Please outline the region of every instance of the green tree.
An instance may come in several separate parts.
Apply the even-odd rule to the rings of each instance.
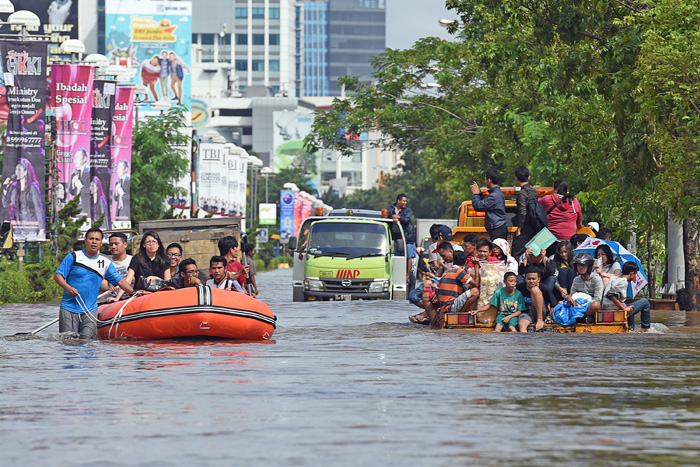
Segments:
[[[133,221],[160,219],[164,217],[168,208],[165,200],[170,196],[184,194],[184,190],[176,185],[188,171],[190,166],[189,136],[181,131],[185,126],[184,108],[178,107],[171,109],[162,116],[142,120],[134,130],[133,141],[131,185],[131,212]]]
[[[698,63],[697,1],[679,7],[676,1],[661,0],[648,4],[626,1],[609,2],[600,0],[532,2],[528,0],[447,0],[446,5],[461,17],[450,27],[456,38],[450,42],[428,37],[404,51],[389,50],[373,60],[375,83],[366,85],[349,76],[341,80],[353,94],[316,117],[313,134],[305,141],[313,148],[333,148],[348,153],[352,146],[339,135],[377,128],[387,137],[378,144],[396,144],[403,149],[424,150],[424,158],[438,178],[436,192],[445,192],[454,201],[469,198],[469,180],[480,180],[484,170],[495,167],[504,174],[504,184],[511,184],[513,167],[521,163],[530,166],[534,183],[548,184],[555,178],[565,178],[577,193],[587,217],[615,229],[616,238],[623,239],[632,231],[642,232],[647,240],[663,232],[665,208],[669,208],[679,220],[696,215],[699,207],[697,75]],[[698,282],[700,264],[696,260],[686,268],[687,279]],[[697,258],[697,240],[686,248],[686,258]],[[687,229],[697,228],[697,221],[691,217]]]

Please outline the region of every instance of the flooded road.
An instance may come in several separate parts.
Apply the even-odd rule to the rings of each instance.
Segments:
[[[239,465],[532,465],[697,465],[700,454],[700,331],[697,315],[675,312],[653,313],[655,333],[575,335],[546,333],[522,335],[429,330],[406,321],[417,310],[405,302],[291,303],[291,270],[259,274],[261,297],[276,313],[279,323],[272,343],[239,343],[220,341],[102,342],[60,341],[55,324],[32,339],[0,339],[0,444],[3,465]],[[33,330],[57,316],[58,305],[8,305],[0,307],[0,336]]]

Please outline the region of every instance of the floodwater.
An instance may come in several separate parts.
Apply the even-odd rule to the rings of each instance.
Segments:
[[[698,465],[700,454],[700,318],[681,312],[653,313],[654,333],[580,335],[541,333],[528,335],[434,331],[409,323],[406,316],[417,310],[404,302],[291,303],[291,271],[287,270],[259,274],[262,297],[279,317],[273,342],[188,341],[120,342],[60,340],[55,325],[31,339],[0,338],[0,465],[122,466],[193,465],[502,465]],[[33,330],[57,316],[57,305],[7,305],[0,308],[0,336]]]

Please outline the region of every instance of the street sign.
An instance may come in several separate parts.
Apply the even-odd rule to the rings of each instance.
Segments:
[[[285,244],[289,242],[290,235],[289,232],[285,231],[281,231],[283,232],[280,232],[280,242]]]
[[[268,235],[268,229],[266,228],[261,228],[258,233],[257,236],[257,242],[260,243],[267,243],[269,238]]]

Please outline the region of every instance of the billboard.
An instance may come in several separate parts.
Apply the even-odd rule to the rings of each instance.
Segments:
[[[27,10],[37,15],[41,23],[39,27],[28,27],[27,30],[31,33],[38,33],[51,36],[48,48],[48,65],[70,61],[70,54],[60,54],[60,44],[69,39],[78,39],[78,20],[79,0],[10,0],[16,10]],[[11,34],[18,33],[21,28],[17,25],[3,25],[0,29],[0,33]]]
[[[320,155],[316,153],[309,153],[304,146],[304,138],[310,133],[313,122],[313,114],[308,112],[284,111],[274,111],[273,118],[276,130],[273,135],[274,154],[270,165],[276,173],[281,169],[291,167],[302,168],[305,174],[311,177],[310,182],[316,189],[320,189]]]
[[[122,83],[143,84],[148,90],[148,97],[150,101],[168,102],[174,105],[181,104],[185,107],[187,121],[189,125],[191,106],[191,78],[190,74],[192,30],[192,3],[184,1],[105,0],[105,46],[106,54],[112,64],[121,65],[127,68],[126,78]],[[142,115],[160,113],[153,106],[142,105],[140,109]]]
[[[10,220],[14,227],[13,238],[17,241],[38,241],[45,240],[45,221],[44,200],[45,178],[45,117],[44,112],[46,96],[46,49],[44,44],[35,42],[1,41],[0,46],[2,69],[0,76],[0,83],[7,91],[7,107],[5,113],[7,128],[2,174],[2,203],[0,207],[0,221]]]

